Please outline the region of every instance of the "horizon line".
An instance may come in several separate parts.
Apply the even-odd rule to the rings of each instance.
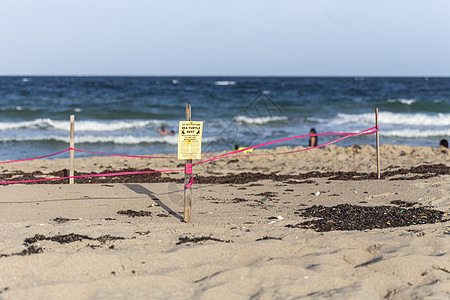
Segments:
[[[324,78],[328,77],[355,78],[446,78],[450,77],[450,75],[178,75],[174,74],[164,75],[146,75],[138,74],[140,75],[124,74],[0,74],[0,77],[232,77],[236,78],[239,77],[243,78],[258,77],[277,77],[286,78],[290,77],[297,78]]]

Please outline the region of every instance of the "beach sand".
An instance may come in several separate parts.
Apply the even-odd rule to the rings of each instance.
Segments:
[[[381,180],[370,179],[376,172],[375,149],[369,145],[346,147],[336,146],[284,155],[230,157],[194,166],[192,219],[190,223],[183,223],[183,184],[176,182],[184,178],[183,172],[162,175],[157,182],[108,183],[74,184],[13,184],[0,186],[0,299],[295,299],[450,299],[450,221],[397,227],[388,220],[383,228],[359,230],[339,230],[338,224],[329,232],[297,225],[308,220],[318,220],[303,216],[302,211],[313,206],[338,207],[346,205],[358,208],[377,208],[387,206],[402,212],[433,210],[441,211],[444,220],[449,219],[450,205],[450,153],[438,148],[381,145]],[[126,169],[182,170],[185,163],[174,158],[152,159],[109,157],[92,157],[75,159],[75,170],[84,173]],[[19,171],[48,173],[68,168],[68,159],[53,159],[0,165],[3,180],[12,180],[19,175],[4,176]],[[276,153],[301,149],[284,147],[271,150],[255,150],[253,154]],[[429,171],[418,172],[415,168],[422,165],[434,165]],[[336,219],[329,217],[324,219],[325,224],[337,223]]]

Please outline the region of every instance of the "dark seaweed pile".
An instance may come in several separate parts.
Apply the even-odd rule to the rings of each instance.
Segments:
[[[102,243],[104,243],[107,241],[118,240],[122,240],[126,238],[107,235],[101,236],[97,238],[93,238],[86,235],[83,235],[72,233],[69,234],[52,236],[53,237],[46,237],[45,235],[37,234],[34,236],[30,238],[25,239],[24,241],[24,245],[27,246],[34,243],[38,241],[47,240],[57,242],[61,244],[71,243],[73,242],[85,240],[91,240],[98,241]]]
[[[117,211],[118,214],[128,215],[126,216],[131,217],[142,217],[151,216],[151,212],[147,211],[142,211],[144,210],[139,211],[129,210],[120,210],[122,211]]]
[[[277,237],[264,236],[264,237],[256,239],[256,241],[269,240],[280,240],[283,238]]]
[[[56,218],[52,220],[55,221],[55,222],[60,224],[65,223],[69,221],[74,221],[78,219],[72,219],[60,217],[56,217]]]
[[[322,172],[314,171],[296,175],[278,175],[274,173],[269,174],[245,172],[236,174],[221,176],[210,175],[206,176],[195,175],[195,182],[198,184],[242,184],[264,180],[269,180],[291,184],[313,183],[309,178],[326,178],[329,180],[372,180],[377,178],[375,172],[368,173],[351,171],[349,172]],[[398,180],[406,180],[425,179],[441,175],[450,175],[450,167],[443,164],[435,164],[433,165],[423,165],[406,169],[405,168],[389,171],[385,171],[381,173],[381,179]],[[78,183],[150,183],[173,182],[182,183],[184,179],[179,179],[166,177],[162,177],[160,173],[150,173],[148,174],[122,175],[87,177],[74,179]],[[0,174],[0,181],[4,181],[17,180],[29,180],[45,178],[43,173],[39,171],[28,173],[20,171],[9,173]],[[144,169],[140,170],[132,169],[112,170],[108,169],[100,173],[87,173],[75,172],[75,176],[82,175],[91,175],[126,172],[153,171],[150,169]],[[69,183],[66,178],[61,180],[55,180],[35,182],[29,184],[54,184]],[[50,173],[44,175],[55,177],[62,177],[67,176],[67,169]]]
[[[50,237],[40,234],[35,234],[33,237],[25,239],[23,245],[28,247],[22,251],[17,253],[7,254],[0,254],[0,258],[18,255],[22,256],[34,254],[43,253],[43,248],[32,245],[39,241],[47,240],[64,244],[70,243],[78,241],[88,240],[97,241],[102,245],[108,241],[121,240],[126,239],[123,237],[119,237],[108,235],[104,235],[97,238],[93,238],[86,235],[83,235],[72,233],[69,234],[52,236]],[[98,245],[87,245],[92,248],[101,247]],[[114,249],[114,245],[110,245],[109,249]]]
[[[175,244],[178,245],[185,243],[201,243],[205,241],[212,241],[229,243],[232,241],[228,240],[223,240],[209,236],[193,237],[189,237],[185,236],[183,237],[179,237],[179,241]]]
[[[0,254],[0,258],[3,257],[7,257],[16,255],[23,256],[40,253],[44,252],[42,251],[44,250],[40,247],[37,247],[33,245],[29,246],[20,252],[9,254]]]
[[[420,207],[413,207],[406,201],[406,205],[396,206],[362,206],[346,204],[342,204],[331,207],[325,207],[321,205],[315,205],[311,207],[298,210],[294,213],[307,218],[318,218],[293,225],[286,225],[286,227],[293,228],[301,228],[314,229],[320,232],[338,230],[366,230],[408,226],[422,224],[433,224],[439,222],[445,222],[450,220],[444,218],[445,213],[441,211]]]

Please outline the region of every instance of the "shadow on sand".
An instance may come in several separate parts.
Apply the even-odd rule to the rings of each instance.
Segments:
[[[148,196],[156,203],[160,206],[170,214],[175,216],[176,217],[181,221],[185,221],[184,220],[183,216],[182,216],[177,213],[172,209],[165,204],[151,191],[139,184],[124,184],[126,187],[138,194],[143,194]]]

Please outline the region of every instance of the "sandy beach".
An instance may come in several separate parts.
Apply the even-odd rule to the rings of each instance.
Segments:
[[[375,148],[367,145],[349,147],[329,146],[324,148],[284,155],[234,156],[194,166],[192,219],[190,223],[183,223],[183,172],[158,174],[149,179],[118,183],[113,176],[91,181],[76,180],[74,186],[60,181],[53,184],[11,184],[1,186],[0,215],[0,299],[304,299],[450,299],[450,223],[445,221],[450,220],[450,152],[439,148],[381,145],[381,180],[375,179],[376,163]],[[75,158],[75,171],[83,173],[142,169],[165,170],[183,169],[185,163],[173,157],[162,159],[99,157]],[[50,173],[68,168],[68,159],[51,159],[0,165],[2,180],[18,180],[26,173],[41,171],[33,176],[41,178],[53,177]],[[271,154],[303,149],[282,147],[272,150],[255,150],[252,154]],[[307,215],[308,209],[331,214],[312,217]],[[340,219],[347,211],[357,211],[344,219]],[[383,213],[393,218],[383,220]]]

